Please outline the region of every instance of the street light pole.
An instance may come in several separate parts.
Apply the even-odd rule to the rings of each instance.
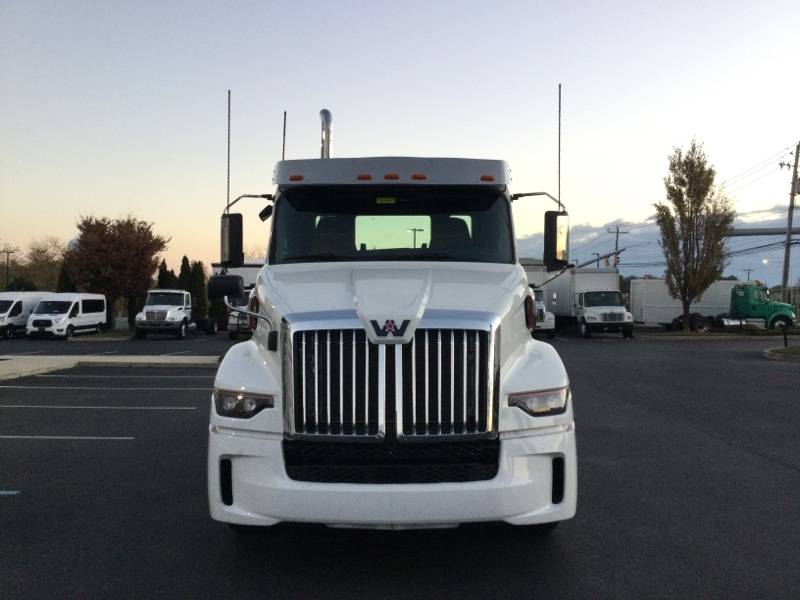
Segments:
[[[599,262],[600,257],[600,253],[595,252],[591,254],[597,258],[596,267],[598,268],[600,267]]]
[[[417,232],[422,232],[425,230],[422,228],[411,228],[407,229],[407,232],[412,232],[413,236],[413,248],[416,249],[416,238]]]
[[[5,287],[7,291],[10,281],[10,255],[18,252],[18,248],[13,248],[7,245],[0,251],[6,254],[6,278]]]

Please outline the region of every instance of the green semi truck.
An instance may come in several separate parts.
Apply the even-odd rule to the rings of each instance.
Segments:
[[[773,301],[770,297],[769,289],[761,285],[750,283],[744,283],[739,285],[735,285],[731,291],[730,313],[717,316],[716,324],[721,327],[756,327],[770,329],[784,327],[792,327],[796,319],[795,308],[790,304]]]

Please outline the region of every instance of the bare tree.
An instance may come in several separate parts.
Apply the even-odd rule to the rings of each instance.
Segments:
[[[722,273],[725,263],[724,239],[734,221],[735,213],[728,199],[714,186],[715,170],[709,165],[701,144],[693,139],[687,152],[676,147],[669,159],[669,173],[664,180],[667,202],[655,204],[657,223],[660,229],[660,241],[666,260],[666,282],[672,297],[680,300],[683,308],[683,330],[689,331],[691,305]]]

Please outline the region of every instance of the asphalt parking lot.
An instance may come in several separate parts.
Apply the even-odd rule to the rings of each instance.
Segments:
[[[507,525],[472,525],[450,530],[388,532],[328,529],[316,526],[284,525],[242,538],[207,516],[205,470],[206,428],[213,369],[87,368],[0,382],[0,578],[3,597],[352,597],[377,598],[481,597],[502,598],[700,597],[797,598],[800,590],[796,551],[800,544],[800,412],[796,385],[800,364],[765,361],[759,353],[776,340],[628,341],[612,336],[591,339],[563,338],[554,341],[569,370],[575,395],[580,473],[578,515],[545,538]]]
[[[183,340],[167,335],[151,335],[142,340],[127,338],[111,338],[94,335],[80,335],[69,340],[55,339],[32,339],[25,337],[8,340],[0,338],[0,355],[35,356],[60,355],[154,355],[160,356],[181,355],[201,355],[205,356],[222,354],[235,342],[230,341],[226,333],[207,335],[203,333],[191,333]]]

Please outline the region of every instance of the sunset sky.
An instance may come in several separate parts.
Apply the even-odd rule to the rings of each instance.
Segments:
[[[156,231],[171,238],[167,259],[175,267],[182,254],[209,262],[218,260],[218,219],[226,198],[226,90],[233,93],[231,195],[271,192],[272,166],[280,158],[282,111],[288,110],[287,159],[318,156],[320,108],[333,111],[333,156],[407,155],[500,158],[510,162],[514,191],[557,191],[557,83],[563,83],[562,197],[574,223],[598,227],[616,221],[640,224],[653,214],[652,203],[662,199],[668,153],[697,136],[724,182],[737,210],[750,213],[788,204],[790,173],[777,165],[800,138],[800,78],[797,73],[800,2],[355,2],[50,2],[4,0],[0,7],[0,242],[24,247],[34,238],[52,234],[66,240],[75,236],[78,216],[135,216],[155,223]],[[518,237],[540,232],[545,201],[531,199],[516,209]],[[245,204],[247,246],[264,246],[264,229],[256,216],[262,205]],[[779,278],[756,258],[752,262],[772,284]],[[792,279],[800,275],[800,253],[795,249]]]

